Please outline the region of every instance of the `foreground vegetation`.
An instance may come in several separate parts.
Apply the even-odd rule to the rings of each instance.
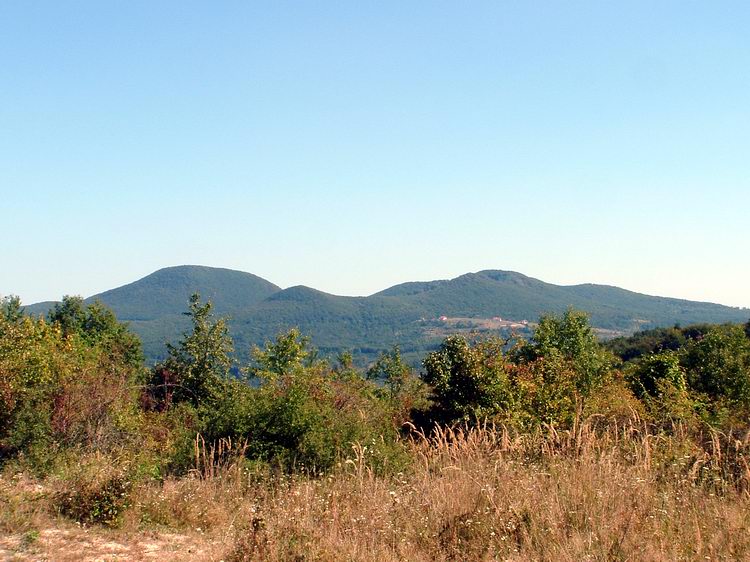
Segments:
[[[232,343],[223,322],[195,295],[187,313],[193,327],[169,351],[168,359],[151,369],[144,368],[138,340],[104,308],[67,297],[44,320],[24,317],[16,299],[4,299],[0,316],[0,535],[0,555],[21,560],[47,557],[57,560],[101,559],[348,560],[655,560],[740,559],[750,557],[750,427],[750,324],[667,329],[600,346],[583,315],[574,311],[541,318],[531,341],[449,338],[426,361],[418,378],[393,349],[361,373],[346,354],[333,362],[321,359],[298,332],[292,331],[253,351],[250,365],[231,364]]]

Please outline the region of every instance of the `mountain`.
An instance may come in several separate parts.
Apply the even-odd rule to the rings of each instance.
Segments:
[[[429,315],[464,316],[498,316],[516,319],[536,320],[542,314],[561,311],[570,306],[588,312],[595,327],[629,333],[642,328],[680,323],[740,321],[750,316],[750,312],[722,305],[646,295],[611,286],[588,284],[565,286],[554,285],[514,272],[494,270],[486,270],[475,273],[466,274],[451,280],[396,285],[377,294],[382,295],[397,296],[412,303],[418,303]]]
[[[361,363],[397,343],[407,357],[414,361],[450,332],[528,332],[526,321],[534,321],[542,314],[562,311],[571,306],[589,312],[593,325],[607,336],[627,334],[644,328],[701,322],[745,322],[750,316],[750,311],[715,304],[644,295],[615,287],[589,284],[569,286],[554,285],[515,272],[492,270],[469,273],[450,280],[402,283],[367,297],[337,296],[303,286],[283,289],[255,275],[237,271],[199,266],[179,266],[162,269],[133,283],[92,296],[87,301],[99,300],[108,306],[142,338],[147,358],[153,362],[164,355],[164,341],[176,341],[188,325],[184,315],[189,297],[194,291],[213,302],[216,314],[230,317],[230,329],[239,358],[247,358],[251,346],[261,344],[280,332],[296,326],[325,354],[349,349]],[[47,311],[54,303],[39,303],[26,308],[29,313],[38,314]]]
[[[228,269],[189,265],[161,269],[135,282],[87,298],[86,302],[100,301],[113,310],[120,320],[128,322],[130,326],[142,339],[145,354],[150,361],[163,356],[166,341],[176,341],[184,330],[188,328],[189,321],[183,314],[187,309],[189,297],[197,291],[204,300],[212,300],[216,314],[230,317],[253,306],[281,289],[272,283],[253,274]],[[44,314],[56,303],[45,302],[29,305],[25,311],[30,314]]]
[[[225,315],[244,310],[278,292],[281,288],[270,282],[252,274],[228,269],[199,266],[178,266],[161,269],[139,280],[124,286],[101,293],[93,297],[113,309],[119,318],[125,320],[152,320],[171,314],[179,314],[185,310],[187,301],[193,293],[198,292],[203,298],[213,300],[216,314]]]

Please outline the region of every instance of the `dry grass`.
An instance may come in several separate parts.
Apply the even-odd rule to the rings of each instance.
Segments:
[[[139,559],[134,543],[148,529],[162,559],[178,559],[176,544],[193,544],[195,559],[254,560],[413,560],[750,560],[750,474],[745,458],[750,448],[747,440],[714,433],[705,437],[684,435],[678,427],[670,436],[652,434],[638,419],[620,427],[597,428],[593,419],[566,432],[552,430],[518,437],[504,428],[486,427],[439,431],[431,435],[416,434],[410,444],[414,460],[408,473],[379,478],[369,469],[367,448],[355,445],[348,461],[327,478],[276,477],[251,470],[243,463],[229,463],[201,445],[202,470],[184,479],[135,486],[132,500],[119,529],[106,532],[109,544],[120,541],[131,554],[112,555],[107,559]],[[11,508],[1,510],[0,527],[18,547],[31,529],[43,533],[68,525],[45,512],[44,495],[38,483],[22,479],[2,481],[1,499]],[[18,501],[19,494],[37,494],[36,505]],[[47,549],[49,559],[60,559]]]
[[[376,478],[354,458],[349,474],[322,480],[293,482],[282,489],[258,496],[255,516],[237,542],[233,555],[236,560],[636,560],[749,559],[750,555],[750,501],[742,489],[748,478],[746,470],[736,482],[706,478],[717,458],[697,447],[688,453],[682,445],[652,436],[635,425],[595,435],[590,423],[562,434],[550,430],[545,436],[513,437],[507,430],[492,428],[465,429],[418,436],[413,445],[418,462],[409,474],[390,479]]]

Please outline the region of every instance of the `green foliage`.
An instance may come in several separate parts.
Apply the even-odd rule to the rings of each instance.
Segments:
[[[412,370],[408,365],[403,362],[400,350],[398,346],[394,346],[390,352],[381,354],[373,364],[367,369],[366,376],[368,380],[382,381],[388,391],[390,398],[394,398],[401,394],[412,378]]]
[[[596,419],[596,423],[609,425],[613,422],[621,427],[631,423],[634,418],[639,418],[645,420],[649,420],[649,413],[646,402],[636,397],[621,372],[614,371],[611,377],[604,384],[588,397],[580,410],[580,421]],[[666,393],[662,392],[660,399],[665,400]]]
[[[0,315],[7,323],[15,323],[20,321],[24,314],[24,309],[21,305],[20,297],[14,295],[10,295],[0,299]]]
[[[744,423],[743,416],[750,412],[750,341],[746,334],[747,326],[702,324],[639,333],[608,346],[627,360],[624,365],[632,389],[648,406],[655,419],[667,421],[678,419],[693,423],[697,414],[705,422],[715,426],[730,423]]]
[[[496,339],[485,340],[472,345],[460,336],[447,337],[439,350],[429,355],[425,361],[423,380],[432,387],[436,405],[432,415],[437,421],[450,422],[487,417],[524,428],[545,423],[568,426],[587,409],[587,401],[596,401],[605,385],[609,393],[622,395],[627,403],[629,392],[625,389],[615,391],[611,357],[598,343],[584,313],[569,310],[561,316],[550,315],[542,317],[531,341],[519,343],[506,354],[507,341]]]
[[[275,342],[267,342],[264,349],[257,347],[253,348],[252,356],[256,365],[250,369],[253,375],[267,381],[274,381],[282,377],[288,377],[299,376],[303,370],[306,363],[313,363],[316,355],[309,345],[310,339],[301,335],[298,329],[294,328],[277,336]]]
[[[257,398],[248,437],[250,455],[279,465],[286,470],[302,470],[323,473],[344,460],[355,443],[376,445],[377,456],[373,460],[373,466],[383,470],[389,467],[397,469],[403,452],[396,440],[396,431],[392,424],[387,408],[373,397],[370,388],[358,388],[334,382],[327,377],[320,379],[311,378],[307,384],[299,383],[288,385],[282,389],[262,388]],[[308,383],[316,383],[315,388]]]
[[[665,378],[655,380],[655,391],[653,395],[646,395],[642,397],[645,406],[653,421],[669,429],[675,421],[686,427],[697,427],[701,422],[701,414],[704,414],[703,422],[710,421],[701,410],[705,409],[706,404],[702,403],[695,394]]]
[[[108,349],[111,353],[119,355],[125,363],[133,367],[139,367],[143,359],[140,341],[136,335],[129,331],[127,325],[119,322],[113,312],[97,301],[86,305],[81,297],[66,295],[61,302],[56,304],[47,316],[49,323],[58,326],[66,338],[76,335],[92,346],[99,345]]]
[[[51,457],[60,449],[77,447],[92,450],[107,450],[126,441],[137,431],[139,415],[135,398],[140,371],[127,347],[123,353],[117,353],[119,343],[127,343],[132,335],[123,335],[124,327],[110,324],[109,332],[100,331],[97,337],[86,337],[85,328],[71,325],[65,335],[59,322],[51,324],[42,319],[0,317],[0,456],[6,459],[21,455],[33,469],[45,470]],[[84,320],[93,316],[83,309],[81,316]],[[94,308],[94,316],[101,317]]]
[[[353,380],[359,378],[361,375],[354,364],[353,354],[348,351],[343,351],[337,354],[333,368],[334,373],[338,379],[344,381]]]
[[[688,389],[686,374],[684,367],[680,363],[680,356],[679,351],[667,350],[656,353],[649,353],[626,365],[626,380],[630,389],[642,401],[652,420],[664,426],[668,426],[676,421],[692,423],[696,420],[696,404]]]
[[[367,379],[383,385],[377,389],[378,396],[387,403],[392,412],[393,423],[396,427],[400,427],[411,420],[412,413],[426,411],[431,405],[429,397],[429,389],[425,384],[403,360],[398,346],[394,346],[391,351],[382,353],[367,370],[365,375]]]
[[[532,361],[542,358],[557,358],[568,362],[576,374],[575,385],[578,391],[584,396],[603,383],[612,366],[612,357],[601,348],[585,313],[569,309],[561,316],[547,315],[541,318],[531,341],[523,344],[516,350],[516,357],[522,361]]]
[[[58,333],[44,322],[27,319],[20,322],[9,322],[4,316],[0,319],[0,457],[10,457],[21,451],[28,450],[36,443],[41,444],[46,448],[46,440],[50,433],[51,400],[58,375],[60,364],[64,358],[61,340]]]
[[[190,299],[189,311],[184,314],[189,317],[192,327],[190,332],[184,333],[178,345],[168,344],[168,357],[165,362],[154,367],[150,381],[151,395],[158,408],[168,408],[174,403],[188,402],[197,407],[211,407],[221,393],[232,363],[230,354],[233,350],[233,344],[227,329],[226,320],[213,318],[211,301],[201,305],[199,294],[193,294]]]
[[[514,398],[512,410],[505,411],[504,420],[524,427],[532,427],[543,423],[567,426],[572,424],[581,407],[577,385],[578,376],[569,362],[565,360],[558,354],[538,357],[532,361],[524,362],[513,366],[510,373]]]
[[[445,422],[478,419],[493,415],[510,405],[511,399],[506,363],[502,351],[505,342],[497,339],[490,339],[481,341],[472,346],[466,339],[460,336],[449,336],[442,344],[438,350],[428,355],[424,361],[423,381],[433,388],[436,420]]]
[[[685,373],[681,365],[678,353],[670,350],[643,356],[638,361],[634,362],[628,373],[628,380],[633,391],[638,397],[657,397],[663,392],[664,384],[669,384],[677,390],[686,390],[687,387]]]
[[[691,341],[684,349],[681,355],[681,363],[687,371],[688,381],[691,389],[706,395],[711,399],[725,399],[738,405],[750,408],[750,340],[746,337],[742,326],[736,325],[715,326],[704,337]]]
[[[605,343],[604,347],[612,352],[626,362],[636,359],[644,355],[659,353],[663,351],[676,351],[682,348],[690,340],[702,337],[713,327],[709,324],[694,324],[684,328],[677,326],[666,328],[659,328],[637,332],[631,336],[615,338]]]
[[[376,452],[374,463],[382,468],[395,463],[401,452],[400,446],[396,444],[396,430],[392,423],[389,405],[378,398],[375,387],[360,376],[355,376],[345,359],[336,369],[318,358],[315,350],[310,348],[309,341],[293,329],[253,353],[255,364],[248,372],[264,381],[261,387],[245,398],[247,413],[243,427],[248,441],[248,452],[250,456],[276,463],[287,470],[302,469],[315,472],[328,470],[343,459],[354,443],[375,443],[371,450]],[[342,365],[347,374],[342,377]]]

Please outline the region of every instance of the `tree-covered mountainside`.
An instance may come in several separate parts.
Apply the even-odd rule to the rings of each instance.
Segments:
[[[189,323],[183,313],[191,295],[197,291],[204,299],[213,301],[216,314],[233,317],[282,289],[272,283],[253,274],[221,268],[187,265],[163,268],[137,281],[87,298],[87,303],[98,300],[110,308],[141,337],[146,357],[150,362],[165,355],[165,341],[175,341]],[[42,302],[25,307],[28,314],[44,314],[54,306],[55,302]]]
[[[596,285],[557,286],[514,272],[490,270],[466,274],[451,280],[404,283],[367,297],[334,296],[302,285],[282,290],[272,283],[252,274],[225,269],[196,266],[177,266],[160,270],[138,281],[88,298],[87,302],[98,300],[109,307],[142,338],[145,355],[151,362],[165,355],[164,341],[177,339],[187,325],[183,312],[191,294],[195,292],[214,303],[216,314],[229,317],[229,327],[238,355],[246,357],[252,345],[260,344],[282,331],[298,326],[303,333],[312,334],[314,344],[325,354],[351,350],[357,359],[368,360],[397,343],[410,361],[436,346],[449,327],[451,331],[525,331],[518,324],[480,321],[486,319],[515,321],[533,320],[546,313],[558,313],[570,307],[588,312],[594,327],[607,330],[612,335],[632,333],[636,330],[677,324],[736,322],[747,321],[750,311],[715,304],[644,295],[615,287]],[[44,314],[54,303],[45,302],[27,307],[27,313]]]

